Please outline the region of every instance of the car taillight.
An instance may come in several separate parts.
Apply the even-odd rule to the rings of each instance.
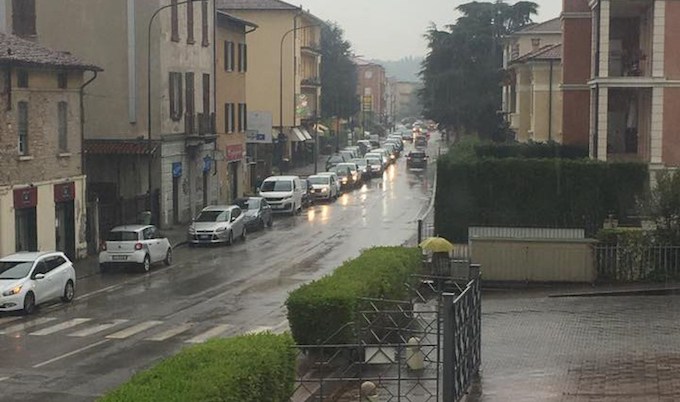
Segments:
[[[136,249],[134,250],[141,250],[143,247],[144,246],[140,243],[136,243],[134,248]]]
[[[100,249],[101,251],[105,251],[107,250],[107,246],[105,241],[104,241],[103,242],[102,241],[100,245]]]

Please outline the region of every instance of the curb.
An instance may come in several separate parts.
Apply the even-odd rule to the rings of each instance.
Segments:
[[[547,297],[554,298],[583,297],[607,297],[639,295],[663,295],[680,294],[680,287],[671,287],[669,288],[660,288],[638,289],[617,290],[576,293],[570,293],[550,295]]]

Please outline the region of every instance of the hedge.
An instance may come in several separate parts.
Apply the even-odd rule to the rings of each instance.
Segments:
[[[214,340],[184,349],[180,353],[161,362],[152,368],[137,374],[129,381],[99,400],[105,402],[144,402],[149,401],[168,402],[213,401],[236,402],[258,402],[263,401],[288,402],[293,390],[295,378],[295,352],[290,335],[276,335],[265,333],[231,338]]]
[[[445,157],[438,160],[438,177],[435,204],[435,226],[437,234],[457,242],[466,242],[468,227],[477,225],[493,226],[566,227],[584,228],[590,233],[595,233],[610,213],[620,218],[636,208],[636,201],[643,196],[647,187],[648,173],[646,164],[632,162],[608,163],[592,160],[496,158],[464,159]]]
[[[361,298],[383,298],[397,300],[406,300],[410,296],[405,284],[413,281],[412,275],[419,272],[421,265],[421,254],[418,248],[388,247],[377,247],[365,251],[358,257],[346,262],[329,275],[301,287],[290,293],[286,303],[288,311],[288,319],[294,340],[300,345],[311,345],[324,343],[328,341],[334,344],[356,343],[357,339],[354,326],[349,325],[335,335],[345,324],[356,321],[355,313],[362,308]]]
[[[554,142],[530,142],[528,143],[487,143],[475,145],[474,151],[477,158],[536,158],[540,159],[544,158],[577,159],[584,159],[589,157],[588,148],[574,145],[565,145]]]

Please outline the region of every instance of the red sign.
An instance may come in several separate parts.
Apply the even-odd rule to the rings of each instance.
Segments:
[[[28,188],[15,189],[13,193],[14,197],[14,208],[16,209],[29,208],[36,207],[37,203],[38,195],[36,187],[26,187]]]
[[[242,159],[244,151],[242,143],[238,145],[232,145],[226,146],[226,160],[229,161],[237,161]]]
[[[57,203],[62,202],[66,202],[71,201],[75,199],[75,185],[72,181],[67,183],[55,184],[54,187],[54,201]]]

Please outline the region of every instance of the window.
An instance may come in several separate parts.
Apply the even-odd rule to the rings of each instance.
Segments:
[[[372,79],[373,74],[372,71],[368,70],[369,71],[365,71],[364,77],[366,78],[364,79]]]
[[[195,44],[194,35],[194,7],[193,2],[186,3],[187,11],[187,44]]]
[[[20,88],[28,88],[29,84],[29,76],[28,71],[24,70],[18,70],[17,73],[17,86]]]
[[[179,37],[179,33],[178,10],[178,0],[171,0],[171,40],[175,42],[179,42],[180,38]]]
[[[238,106],[238,114],[239,118],[238,125],[238,132],[242,132],[246,130],[247,130],[247,108],[245,103],[239,103]]]
[[[225,53],[224,57],[225,63],[225,67],[224,65],[225,70],[229,72],[234,71],[234,43],[229,41],[225,41],[224,51]]]
[[[364,90],[364,95],[367,96],[371,96],[372,94],[372,88],[368,87],[365,87]]]
[[[246,72],[247,70],[247,45],[242,43],[238,43],[238,59],[239,57],[238,66],[238,71],[241,72]]]
[[[152,227],[148,227],[143,230],[143,240],[151,240],[155,238],[156,238],[155,231],[156,230]]]
[[[18,103],[18,147],[20,155],[28,155],[29,151],[28,140],[28,103],[23,101]]]
[[[57,75],[58,87],[60,89],[67,89],[68,85],[68,73],[64,72],[62,72]]]
[[[59,150],[62,152],[68,152],[68,106],[67,102],[58,102],[58,136]]]
[[[225,103],[225,133],[233,133],[235,130],[235,104],[231,103]]]
[[[194,73],[188,71],[185,75],[185,83],[186,87],[185,91],[186,103],[186,114],[192,117],[195,113],[195,92],[194,77]]]
[[[208,15],[209,17],[208,8],[208,3],[207,1],[203,1],[201,2],[202,14],[202,46],[206,47],[209,46],[208,29]]]
[[[36,36],[36,23],[35,4],[35,0],[12,0],[12,19],[13,33],[18,36]]]
[[[170,114],[171,119],[175,121],[179,121],[181,119],[183,111],[182,94],[182,73],[170,72],[169,75],[169,92]]]
[[[211,92],[210,83],[210,74],[203,74],[202,78],[203,90],[203,110],[204,118],[207,119],[210,113],[210,96]]]

